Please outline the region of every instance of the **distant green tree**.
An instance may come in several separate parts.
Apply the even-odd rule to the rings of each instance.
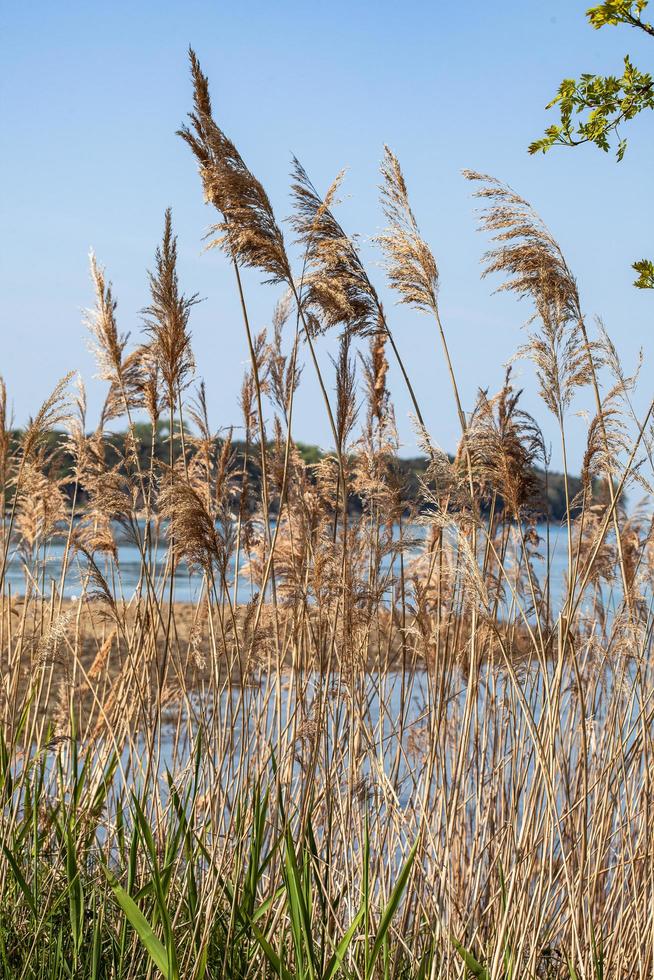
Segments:
[[[627,54],[624,59],[624,69],[621,75],[603,75],[582,74],[579,79],[564,79],[554,99],[546,107],[559,106],[560,122],[547,128],[542,138],[534,141],[529,148],[529,153],[546,152],[554,145],[575,146],[590,142],[606,152],[615,144],[618,162],[623,159],[628,141],[622,136],[621,126],[645,110],[654,110],[654,80],[651,74],[637,69]],[[606,26],[628,25],[654,38],[654,25],[642,19],[649,0],[608,0],[587,10],[587,18],[594,29]],[[639,288],[654,288],[654,262],[643,258],[632,265],[638,276],[634,284]]]

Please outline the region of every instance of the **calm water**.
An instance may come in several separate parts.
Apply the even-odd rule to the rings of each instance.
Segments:
[[[65,546],[63,541],[51,545],[44,560],[41,555],[36,562],[26,563],[18,552],[11,553],[7,571],[7,581],[14,595],[24,595],[29,582],[37,592],[49,595],[53,587],[58,590],[61,582],[62,560]],[[130,599],[139,583],[141,563],[138,547],[131,541],[118,537],[118,567],[100,559],[99,565],[110,587],[119,598]],[[551,524],[549,533],[550,539],[549,581],[552,611],[559,609],[567,567],[567,546],[565,529]],[[174,592],[176,601],[185,602],[198,598],[203,576],[191,573],[183,562],[175,572]],[[77,557],[68,566],[63,592],[65,597],[77,596],[82,592],[85,575],[84,559]],[[162,596],[168,597],[168,586],[165,580],[167,549],[165,540],[161,538],[154,550],[155,560],[155,583]],[[247,602],[252,596],[254,589],[248,579],[242,575],[239,587],[238,602]],[[534,561],[534,569],[541,586],[545,586],[549,563],[544,559]],[[543,525],[536,528],[542,540],[538,551],[545,556],[547,528]],[[419,541],[424,537],[425,529],[416,524],[411,530],[414,540]],[[390,572],[391,559],[387,556],[382,567],[385,572]],[[418,554],[419,548],[415,547],[405,558],[405,563],[409,561],[412,554]],[[38,568],[38,582],[34,577],[34,568]],[[507,561],[507,569],[512,561],[510,556]],[[230,572],[230,580],[233,573],[233,563]]]
[[[326,682],[324,675],[285,672],[282,679],[263,671],[246,686],[224,690],[200,704],[195,695],[171,705],[162,733],[156,773],[165,796],[165,773],[185,770],[190,764],[198,731],[203,730],[202,755],[207,786],[221,784],[228,808],[229,790],[243,766],[267,766],[273,752],[278,763],[289,759],[294,781],[302,781],[303,725],[310,729],[316,719],[323,718],[326,752],[341,780],[347,780],[354,766],[358,791],[372,799],[382,783],[393,787],[400,809],[410,809],[422,793],[424,748],[436,737],[433,707],[439,696],[428,673],[422,669],[409,672],[367,673],[355,681],[335,675]],[[497,727],[498,739],[515,724],[520,712],[507,679],[483,666],[479,681],[476,710],[469,722],[472,726],[491,700],[502,714],[503,723]],[[567,545],[565,529],[550,527],[550,561],[536,561],[533,566],[543,586],[549,566],[551,603],[554,614],[560,606],[567,567]],[[109,585],[128,600],[138,586],[141,565],[138,547],[124,539],[119,546],[119,564],[105,568]],[[454,679],[447,710],[447,726],[460,738],[467,684],[464,675]],[[38,587],[46,594],[60,583],[63,546],[53,545],[40,569]],[[138,787],[143,777],[141,762],[148,756],[148,735],[139,728],[135,733],[137,754],[121,758],[129,779]],[[203,577],[181,566],[175,575],[175,599],[188,602],[198,597]],[[537,670],[525,676],[523,693],[536,724],[543,708],[542,677]],[[18,555],[12,555],[7,577],[14,595],[24,593],[30,574]],[[64,593],[69,597],[81,593],[86,572],[82,564],[75,558],[67,572]],[[157,584],[167,599],[166,566],[167,549],[163,539],[156,552]],[[561,730],[577,724],[575,701],[568,693],[561,702]],[[596,723],[602,723],[602,700],[586,705]],[[249,600],[252,586],[244,580],[238,596],[240,602]],[[622,721],[627,742],[633,719],[628,711]],[[350,739],[352,717],[360,734],[356,747]],[[546,552],[546,526],[537,528],[543,540],[539,551]],[[487,752],[492,753],[494,728],[489,737]],[[414,537],[419,540],[425,529],[414,527]],[[510,781],[512,769],[507,762],[506,779]],[[432,776],[430,791],[438,789]],[[394,572],[386,561],[386,572]],[[613,600],[620,598],[616,587]]]

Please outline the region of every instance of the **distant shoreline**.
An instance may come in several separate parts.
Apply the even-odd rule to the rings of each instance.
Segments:
[[[533,468],[538,489],[529,508],[524,514],[525,519],[541,522],[548,520],[560,521],[566,518],[566,494],[564,474]],[[393,459],[398,477],[405,485],[403,496],[408,506],[414,506],[417,512],[427,512],[420,500],[420,481],[426,476],[429,460],[424,456],[402,457],[397,455]],[[153,442],[151,425],[139,422],[134,428],[139,452],[143,457],[141,461],[146,470],[151,446],[154,446],[154,458],[167,465],[169,457],[169,441],[164,430],[157,432]],[[235,458],[236,469],[246,469],[250,486],[255,497],[259,493],[260,471],[257,461],[258,445],[235,440],[230,445]],[[67,434],[56,430],[47,434],[48,450],[61,453],[57,476],[63,483],[64,490],[71,500],[75,491],[72,463],[66,452]],[[106,465],[116,467],[122,472],[122,461],[126,454],[127,432],[105,434]],[[296,442],[294,446],[311,474],[312,468],[334,454],[310,443]],[[584,489],[580,476],[568,475],[568,497],[573,503]],[[354,494],[349,497],[348,510],[352,515],[362,511],[362,500]],[[176,433],[174,440],[174,454],[181,457],[182,441]],[[86,495],[82,484],[77,489],[78,502],[83,503]],[[13,430],[12,439],[17,447],[22,430]],[[572,517],[581,510],[581,505],[572,505]],[[496,511],[502,511],[501,499],[496,501]],[[219,447],[225,441],[219,438],[215,440]],[[598,498],[598,484],[594,488],[594,496]],[[266,447],[272,451],[275,447],[269,442]]]

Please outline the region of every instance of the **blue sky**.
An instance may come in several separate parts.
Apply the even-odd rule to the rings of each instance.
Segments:
[[[420,225],[440,264],[442,313],[466,409],[472,408],[478,386],[498,389],[504,364],[523,340],[527,306],[493,294],[494,283],[478,278],[485,241],[477,232],[470,187],[459,173],[465,166],[497,175],[533,202],[558,238],[578,279],[585,310],[602,316],[629,367],[644,346],[646,360],[638,407],[648,398],[654,305],[653,294],[632,289],[631,260],[653,253],[651,184],[654,126],[644,118],[630,126],[630,148],[622,164],[590,147],[529,158],[525,147],[554,117],[543,109],[563,76],[617,69],[628,51],[643,70],[651,63],[651,42],[623,29],[590,30],[577,0],[442,3],[437,0],[304,2],[210,2],[52,3],[4,4],[1,16],[3,149],[1,157],[0,326],[3,338],[1,368],[18,423],[36,411],[47,390],[68,370],[78,369],[88,385],[90,425],[95,423],[104,392],[88,350],[81,310],[93,302],[87,263],[91,246],[113,281],[121,329],[136,337],[147,296],[147,275],[168,204],[179,236],[180,276],[185,289],[206,298],[194,311],[191,324],[199,376],[205,378],[213,427],[238,424],[237,397],[247,354],[230,268],[217,252],[204,253],[202,237],[211,221],[188,149],[174,135],[191,102],[185,49],[193,44],[210,79],[216,116],[268,190],[280,218],[289,214],[288,175],[291,153],[297,154],[320,189],[343,167],[348,167],[340,216],[347,230],[361,234],[373,279],[381,286],[384,276],[366,240],[382,227],[377,200],[378,166],[385,141],[399,154]],[[447,450],[455,446],[458,424],[433,324],[424,317],[396,307],[381,289],[433,438]],[[328,444],[328,427],[307,365],[296,416],[296,438]],[[248,273],[245,286],[255,325],[268,324],[278,293]],[[404,453],[414,449],[407,398],[396,370],[390,376]],[[537,414],[549,440],[556,430],[538,399],[529,367],[517,365],[525,406]],[[584,445],[585,419],[573,413],[592,407],[590,399],[574,407],[570,423],[572,464],[579,465]],[[326,366],[333,339],[320,345]]]

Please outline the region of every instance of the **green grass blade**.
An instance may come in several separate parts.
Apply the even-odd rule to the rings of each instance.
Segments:
[[[454,936],[450,938],[455,948],[465,963],[468,970],[471,975],[480,978],[480,980],[490,980],[487,968],[480,963],[471,952],[466,949]]]
[[[328,963],[323,976],[323,980],[332,980],[336,972],[341,966],[347,953],[348,949],[365,914],[365,905],[362,904],[361,908],[356,915],[349,928],[334,951],[334,952]]]
[[[297,980],[284,965],[281,959],[268,940],[257,927],[253,924],[252,929],[256,939],[265,955],[268,962],[278,977],[282,980]]]
[[[27,902],[30,909],[35,917],[37,917],[37,908],[35,899],[13,855],[6,845],[3,845],[3,851],[11,869],[15,879],[21,890]]]
[[[70,826],[68,825],[65,832],[66,854],[66,870],[68,881],[69,910],[71,929],[75,951],[78,955],[84,935],[84,895],[77,862],[76,843]]]
[[[412,848],[395,884],[383,913],[366,970],[366,980],[372,976],[375,964],[383,947],[384,942],[394,916],[398,908],[410,874],[417,851],[418,840]]]
[[[165,947],[161,940],[157,937],[149,923],[134,901],[121,886],[112,881],[111,886],[115,896],[127,919],[138,935],[152,960],[167,980],[172,980],[169,970],[169,958]]]

